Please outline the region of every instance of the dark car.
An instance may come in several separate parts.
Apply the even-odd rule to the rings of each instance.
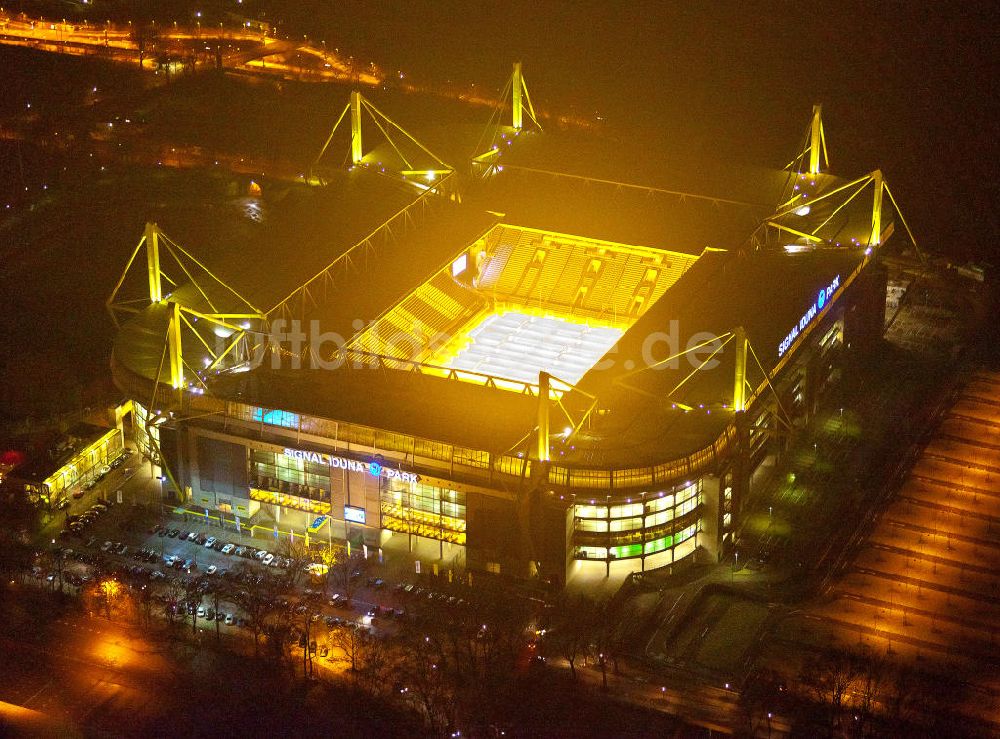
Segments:
[[[177,538],[178,534],[180,533],[180,529],[173,529],[166,535],[170,538]]]

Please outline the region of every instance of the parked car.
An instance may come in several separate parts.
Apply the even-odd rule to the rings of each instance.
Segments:
[[[222,547],[221,552],[226,555],[232,554],[235,548],[235,545],[231,543],[227,543]]]
[[[233,624],[235,620],[233,614],[229,613],[230,614],[226,614],[224,621],[226,625],[233,625]]]
[[[262,563],[266,566],[270,565],[274,559],[274,555],[270,553],[265,553],[265,556],[261,559]]]
[[[216,565],[210,565],[206,570],[205,574],[208,575],[213,575],[217,572],[217,568],[218,569]]]
[[[203,545],[207,548],[212,548],[216,542],[216,538],[210,535],[205,541]]]

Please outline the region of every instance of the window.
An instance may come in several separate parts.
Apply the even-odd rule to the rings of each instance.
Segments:
[[[299,424],[299,418],[298,414],[280,410],[271,410],[255,407],[252,413],[252,420],[266,424],[290,428],[298,428]]]
[[[630,531],[643,528],[643,521],[642,517],[633,517],[635,518],[617,519],[612,519],[610,522],[610,531]]]
[[[643,544],[632,544],[630,545],[612,547],[610,550],[611,557],[617,559],[627,558],[639,556],[643,553]]]
[[[635,503],[633,504],[617,505],[611,506],[610,513],[610,518],[618,518],[640,516],[643,514],[643,503]]]
[[[673,519],[673,510],[666,510],[650,515],[646,517],[645,525],[647,528],[661,525],[670,521]]]
[[[604,506],[584,505],[575,507],[575,515],[579,518],[607,518],[608,509]]]

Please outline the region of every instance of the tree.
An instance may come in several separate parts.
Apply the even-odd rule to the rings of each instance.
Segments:
[[[197,634],[198,609],[202,604],[202,593],[200,589],[200,582],[196,579],[187,582],[184,586],[183,602],[184,608],[184,613],[189,613],[191,618],[192,634]]]
[[[747,729],[750,736],[756,736],[761,724],[766,718],[768,713],[776,708],[781,692],[779,675],[771,670],[760,668],[754,668],[747,677],[739,694],[739,704],[748,723]]]
[[[825,651],[814,660],[807,662],[800,677],[801,682],[828,711],[828,725],[832,728],[839,725],[843,710],[844,699],[858,678],[858,660],[856,655],[841,649],[830,649]]]
[[[325,555],[328,560],[328,581],[335,592],[342,595],[346,598],[349,605],[368,568],[368,562],[362,554],[357,552],[349,555],[346,549],[338,548],[333,550],[331,554]]]
[[[215,622],[215,629],[217,642],[221,641],[221,621],[219,617],[221,600],[226,590],[224,582],[222,580],[211,583],[208,592],[212,598],[213,606],[216,615]]]
[[[619,610],[611,599],[595,605],[595,609],[591,623],[592,629],[592,649],[597,656],[602,675],[602,689],[608,691],[607,670],[608,662],[612,664],[614,674],[619,674],[618,657],[623,644],[619,628],[621,622]]]
[[[591,600],[582,596],[570,595],[564,592],[556,601],[553,608],[551,624],[544,635],[542,642],[542,650],[550,656],[557,656],[566,659],[570,667],[572,678],[576,680],[575,662],[578,658],[587,653],[592,640],[592,634],[597,613],[596,604]]]
[[[500,711],[510,694],[518,660],[528,655],[531,615],[525,601],[488,584],[483,584],[474,590],[456,589],[456,594],[462,592],[462,603],[456,602],[457,594],[450,602],[438,597],[422,599],[410,607],[410,615],[399,631],[404,659],[400,669],[419,690],[426,719],[432,727],[451,726],[461,717],[471,733],[488,731],[488,727],[503,720]],[[438,715],[431,714],[432,707],[447,694],[447,704]],[[425,655],[431,667],[428,672],[428,662],[414,659],[414,655]]]
[[[164,587],[163,592],[164,612],[171,628],[179,618],[183,622],[184,615],[183,611],[184,603],[184,590],[175,581],[171,580]]]
[[[351,622],[336,625],[330,630],[329,637],[330,643],[344,654],[344,659],[350,663],[351,672],[357,672],[359,661],[362,660],[367,641],[370,635],[368,631]]]
[[[364,692],[371,698],[377,698],[385,690],[394,667],[394,663],[398,657],[389,638],[385,636],[377,637],[370,635],[364,639],[363,659],[360,668],[357,673],[358,682]]]
[[[259,657],[260,638],[279,609],[277,601],[282,591],[281,585],[268,570],[260,574],[246,562],[242,562],[234,569],[235,575],[233,582],[240,584],[233,589],[230,595],[233,601],[244,614],[254,638],[254,654]]]
[[[282,578],[287,589],[293,589],[299,582],[306,566],[313,561],[311,554],[304,544],[291,538],[280,541],[276,554],[288,560],[288,567],[281,571]]]
[[[404,629],[402,652],[405,657],[399,667],[399,689],[405,700],[419,711],[432,734],[443,736],[451,734],[457,722],[457,705],[455,699],[455,686],[443,667],[445,657],[442,651],[440,642],[427,635],[422,636],[414,629]]]

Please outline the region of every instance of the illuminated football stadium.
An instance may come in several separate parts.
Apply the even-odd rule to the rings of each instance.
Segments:
[[[148,225],[107,305],[119,328],[111,363],[115,381],[131,400],[140,447],[161,468],[171,506],[270,541],[291,539],[316,548],[343,542],[438,568],[543,578],[559,583],[578,576],[611,577],[661,568],[694,556],[714,561],[730,546],[746,497],[763,482],[793,435],[816,411],[822,398],[883,334],[886,274],[878,259],[884,244],[904,223],[880,171],[849,180],[827,173],[825,136],[818,105],[796,156],[785,169],[754,170],[741,178],[728,168],[717,191],[705,183],[635,183],[627,172],[606,176],[579,137],[542,131],[517,64],[502,103],[473,157],[439,156],[354,92],[305,182],[289,185],[267,228],[228,239],[169,224]],[[349,165],[323,169],[324,154],[336,146],[345,133]],[[558,168],[569,150],[576,170]]]

